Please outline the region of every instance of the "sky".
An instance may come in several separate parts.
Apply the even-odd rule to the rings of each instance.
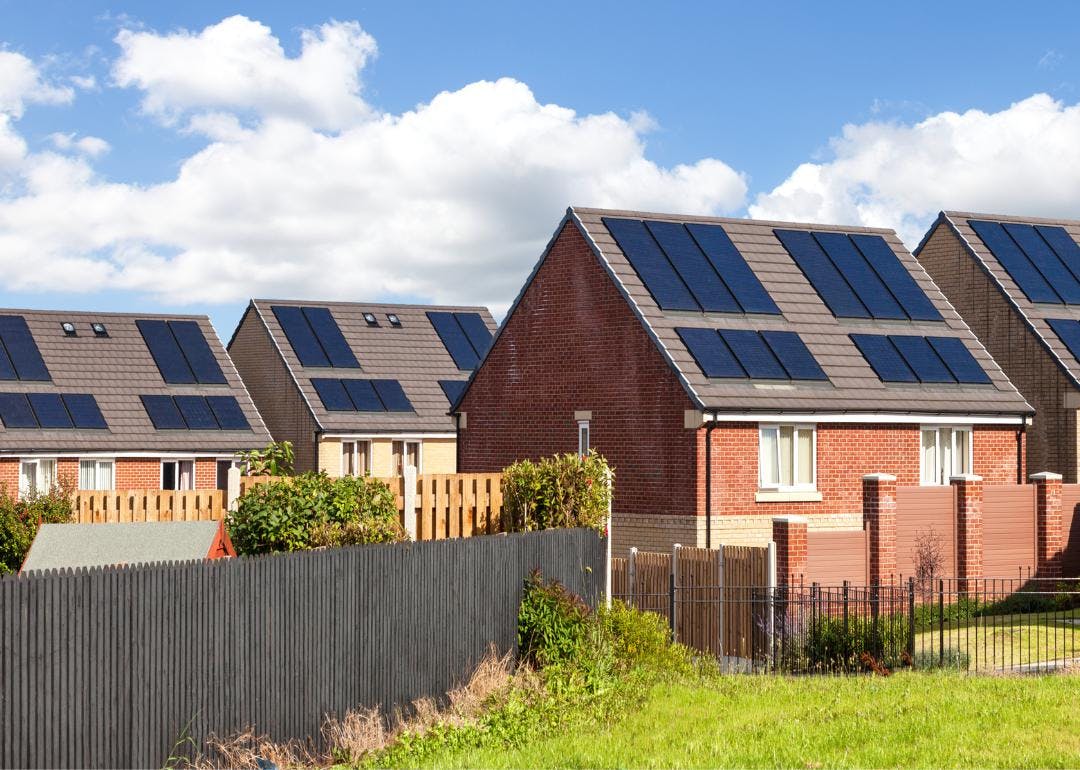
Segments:
[[[569,204],[895,228],[912,249],[941,208],[1080,218],[1080,4],[1038,3],[563,3],[164,3],[0,2],[0,306],[208,314],[226,341],[250,297],[483,304],[500,316],[513,300]]]

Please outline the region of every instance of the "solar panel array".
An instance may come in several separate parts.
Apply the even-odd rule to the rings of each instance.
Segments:
[[[838,317],[931,321],[942,320],[941,315],[901,262],[884,238],[878,235],[774,229],[776,236],[833,314]]]
[[[1047,323],[1069,350],[1077,361],[1080,362],[1080,321],[1069,319],[1047,319]]]
[[[427,316],[443,344],[460,370],[474,370],[490,347],[492,335],[483,319],[477,312],[467,312],[428,311]]]
[[[761,331],[688,327],[680,327],[675,330],[704,374],[711,378],[825,381],[827,376],[797,333],[785,331]]]
[[[881,380],[887,382],[938,384],[956,383],[967,384],[990,384],[990,378],[978,363],[961,339],[952,337],[901,335],[850,334],[850,338]]]
[[[1064,304],[1080,304],[1080,247],[1063,227],[975,220],[967,220],[971,227],[1029,300],[1033,302]]]
[[[361,367],[328,307],[272,306],[272,310],[302,366],[309,367],[359,368]]]
[[[410,412],[415,411],[398,380],[386,379],[358,379],[312,378],[311,382],[324,406],[329,411],[366,412]]]
[[[159,430],[249,430],[250,426],[236,398],[232,396],[168,395],[140,395],[143,406],[155,428]]]
[[[696,223],[689,224],[604,217],[603,222],[661,310],[779,314],[779,309],[721,226]]]
[[[186,320],[139,319],[136,324],[165,382],[173,384],[225,384],[227,380],[198,323]]]
[[[0,418],[6,428],[76,429],[107,429],[107,424],[92,394],[23,393],[0,393]]]
[[[467,381],[461,380],[439,380],[439,384],[450,404],[455,403],[467,385]]]
[[[25,320],[22,316],[0,316],[0,380],[50,381],[51,377]]]

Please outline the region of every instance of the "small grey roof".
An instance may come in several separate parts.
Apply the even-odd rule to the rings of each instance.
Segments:
[[[247,310],[256,312],[267,329],[321,429],[327,432],[449,432],[456,428],[449,414],[450,404],[439,384],[440,380],[466,381],[472,372],[459,369],[446,349],[426,314],[430,311],[478,313],[491,332],[495,333],[496,325],[490,311],[485,307],[254,299]],[[303,367],[271,309],[277,305],[328,307],[362,369]],[[346,412],[326,410],[311,382],[312,378],[365,378],[398,380],[415,411],[411,412]],[[370,327],[363,319],[364,312],[374,313],[380,322],[378,327]],[[401,328],[390,327],[386,313],[395,313],[401,320]]]
[[[216,537],[220,524],[216,521],[197,521],[193,522],[150,522],[91,524],[42,524],[23,563],[23,571],[174,561],[202,560],[206,558]]]
[[[52,382],[0,381],[1,392],[27,392],[86,393],[93,394],[108,425],[108,430],[78,430],[6,429],[0,425],[0,452],[55,451],[179,451],[227,453],[264,446],[272,439],[207,316],[0,309],[0,315],[20,315],[25,319],[51,376]],[[165,382],[135,322],[141,319],[184,320],[197,322],[228,383],[213,385],[178,385]],[[250,424],[251,430],[155,430],[139,397],[152,394],[177,395],[234,395]],[[104,322],[109,336],[97,337],[91,332],[90,323]],[[68,320],[77,326],[78,337],[66,337],[60,325]]]
[[[1026,321],[1029,327],[1056,359],[1076,387],[1080,389],[1080,364],[1049,326],[1046,319],[1071,319],[1080,321],[1080,306],[1031,302],[969,224],[969,220],[982,220],[998,222],[1012,222],[1025,224],[1058,226],[1064,228],[1073,240],[1080,242],[1080,221],[1048,219],[1008,215],[945,211],[940,214],[939,221],[947,222],[967,248],[969,252],[990,276],[993,281]]]
[[[722,411],[860,412],[928,414],[1030,415],[1033,411],[923,269],[892,230],[756,220],[689,216],[573,207],[568,212],[592,242],[613,275],[702,409]],[[782,316],[667,311],[660,309],[603,223],[601,217],[624,217],[685,223],[698,222],[721,225],[782,312]],[[926,322],[836,318],[773,233],[774,228],[877,234],[882,236],[941,314],[944,321]],[[767,383],[706,378],[675,331],[680,326],[796,331],[829,377],[828,383]],[[849,333],[934,335],[960,338],[993,381],[991,385],[915,385],[881,382],[849,337]]]

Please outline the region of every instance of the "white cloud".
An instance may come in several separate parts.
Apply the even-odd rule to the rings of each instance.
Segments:
[[[758,195],[749,210],[752,217],[895,227],[909,246],[917,244],[933,216],[942,208],[1077,218],[1080,204],[1080,105],[1067,105],[1044,94],[1037,94],[993,114],[977,110],[939,113],[914,124],[875,122],[844,126],[842,134],[831,141],[831,159],[821,163],[804,163],[772,191]]]
[[[16,52],[0,50],[0,113],[6,114],[16,119],[21,117],[27,104],[67,104],[75,97],[72,88],[54,85],[44,80],[38,68],[30,59]]]
[[[55,148],[62,151],[75,151],[91,157],[97,157],[109,151],[110,147],[108,142],[101,138],[92,136],[77,137],[76,133],[66,133],[58,132],[50,135],[49,138]]]

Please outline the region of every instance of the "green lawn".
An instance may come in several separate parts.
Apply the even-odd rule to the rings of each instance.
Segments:
[[[1006,669],[1024,664],[1039,663],[1046,664],[1080,657],[1080,626],[1071,621],[1072,612],[1067,616],[1040,613],[1031,615],[1005,615],[976,618],[966,622],[944,624],[944,649],[965,653],[970,660],[970,669]],[[916,634],[915,649],[917,655],[922,652],[932,656],[942,648],[939,629],[933,629]]]
[[[905,673],[886,678],[864,676],[791,678],[764,676],[717,677],[704,684],[671,684],[654,687],[643,705],[611,725],[539,740],[515,750],[488,749],[436,755],[429,766],[462,768],[629,767],[1080,767],[1080,676],[1009,677]]]

